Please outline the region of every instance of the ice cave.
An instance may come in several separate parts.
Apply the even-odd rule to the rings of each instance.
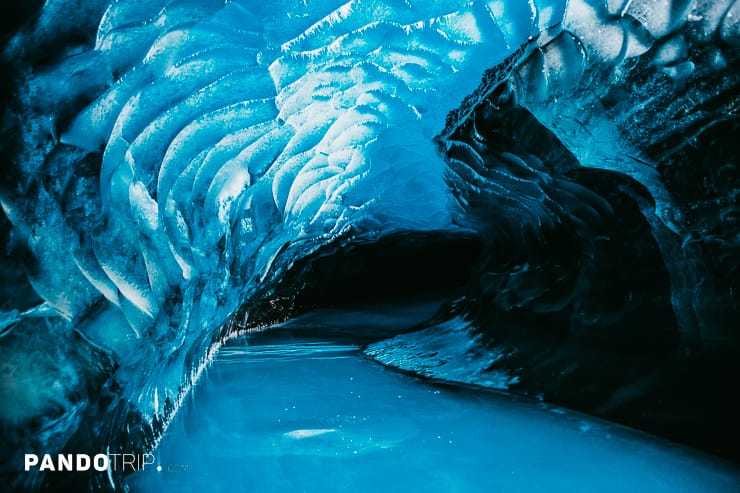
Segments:
[[[600,492],[740,492],[740,170],[740,0],[5,0],[0,23],[0,485],[10,492]]]

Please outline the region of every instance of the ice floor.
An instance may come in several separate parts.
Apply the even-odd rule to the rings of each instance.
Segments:
[[[161,471],[153,466],[128,478],[133,492],[407,492],[730,492],[740,492],[740,472],[734,466],[677,445],[572,412],[485,391],[436,384],[395,372],[365,358],[358,347],[340,342],[274,334],[223,348],[188,402],[176,417],[154,454]]]

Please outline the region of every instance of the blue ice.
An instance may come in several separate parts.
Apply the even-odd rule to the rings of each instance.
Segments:
[[[689,449],[619,426],[563,409],[476,388],[444,385],[393,371],[364,357],[359,347],[334,338],[316,339],[278,333],[228,345],[220,350],[208,374],[195,389],[194,398],[183,407],[154,452],[159,469],[151,467],[130,477],[133,492],[341,492],[412,491],[435,492],[691,492],[738,492],[740,474],[728,464]]]

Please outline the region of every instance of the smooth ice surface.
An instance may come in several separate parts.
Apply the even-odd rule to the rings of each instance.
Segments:
[[[440,385],[395,372],[363,358],[360,348],[335,341],[260,335],[246,345],[222,347],[209,373],[195,390],[194,397],[172,423],[155,453],[161,472],[153,466],[130,477],[133,492],[330,491],[525,492],[529,491],[576,492],[736,492],[740,483],[740,475],[728,465],[694,451],[579,414],[481,390]]]

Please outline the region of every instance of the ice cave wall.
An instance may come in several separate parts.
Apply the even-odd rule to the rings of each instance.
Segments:
[[[468,218],[477,218],[484,244],[480,270],[466,296],[421,331],[372,345],[367,353],[383,362],[429,376],[504,388],[602,415],[736,458],[729,436],[738,436],[737,408],[726,390],[736,385],[738,252],[736,147],[738,90],[737,55],[731,27],[735,4],[681,3],[626,3],[622,5],[570,2],[561,32],[544,39],[507,81],[452,134],[443,134],[447,157]],[[462,343],[475,341],[471,350]]]

